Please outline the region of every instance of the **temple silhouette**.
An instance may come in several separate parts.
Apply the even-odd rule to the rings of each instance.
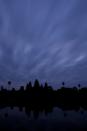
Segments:
[[[45,113],[48,112],[53,111],[51,110],[55,107],[61,108],[63,110],[74,110],[78,111],[80,108],[84,108],[82,109],[87,110],[87,88],[85,87],[81,87],[80,83],[79,85],[78,83],[78,87],[71,87],[73,88],[66,87],[64,82],[62,82],[62,85],[60,89],[54,90],[52,86],[49,86],[47,82],[44,85],[40,84],[38,80],[36,79],[33,86],[31,82],[30,82],[25,85],[27,86],[20,86],[20,87],[17,91],[16,88],[12,88],[11,90],[4,88],[4,86],[1,86],[0,95],[0,108],[9,107],[13,108],[14,107],[19,107],[21,110],[24,106],[28,114],[28,110],[32,110],[36,112],[43,111],[44,109]],[[8,87],[12,86],[11,85],[11,81],[8,81]]]

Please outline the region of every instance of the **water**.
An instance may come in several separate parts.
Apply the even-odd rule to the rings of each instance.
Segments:
[[[8,107],[0,109],[0,130],[2,129],[8,131],[6,130],[18,131],[22,130],[27,131],[40,131],[38,130],[47,131],[68,131],[80,130],[84,131],[85,130],[87,131],[87,111],[83,111],[82,109],[79,111],[78,112],[74,111],[62,111],[61,109],[57,108],[55,108],[49,112],[44,111],[40,112],[36,111],[30,111],[24,108],[20,108],[16,107],[13,108]]]

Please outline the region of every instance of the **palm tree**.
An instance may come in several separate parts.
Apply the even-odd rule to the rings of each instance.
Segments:
[[[8,89],[11,85],[11,81],[8,81]]]
[[[11,85],[11,81],[8,81],[8,85]]]
[[[65,84],[63,81],[62,83],[63,87]]]

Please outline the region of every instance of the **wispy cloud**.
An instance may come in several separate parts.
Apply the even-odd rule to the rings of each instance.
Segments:
[[[30,78],[33,80],[36,76],[42,80],[47,80],[53,84],[56,83],[56,84],[60,81],[65,80],[72,84],[80,80],[83,83],[85,83],[87,75],[86,69],[87,59],[87,35],[86,37],[87,31],[87,7],[86,9],[87,2],[84,0],[83,1],[79,0],[66,0],[68,1],[62,0],[25,0],[0,0],[0,66],[1,76],[3,81],[10,79],[22,81],[28,80]]]

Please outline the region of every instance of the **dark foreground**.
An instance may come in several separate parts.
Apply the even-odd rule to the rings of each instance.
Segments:
[[[11,88],[13,89],[11,90],[4,89],[4,87],[1,87],[0,96],[0,129],[7,130],[27,130],[31,131],[40,130],[46,131],[61,130],[65,131],[70,130],[70,131],[77,130],[81,131],[80,130],[84,131],[85,130],[87,131],[87,88],[81,88],[79,84],[79,89],[75,87],[71,88],[68,88],[64,87],[64,82],[63,85],[60,89],[56,90],[52,90],[54,89],[46,83],[45,84],[44,86],[39,84],[38,80],[36,80],[34,84],[34,86],[33,87],[30,81],[25,87],[23,86],[21,86],[19,90],[15,90],[15,88]],[[11,86],[11,82],[9,82],[9,86]],[[18,109],[19,107],[19,111]]]

